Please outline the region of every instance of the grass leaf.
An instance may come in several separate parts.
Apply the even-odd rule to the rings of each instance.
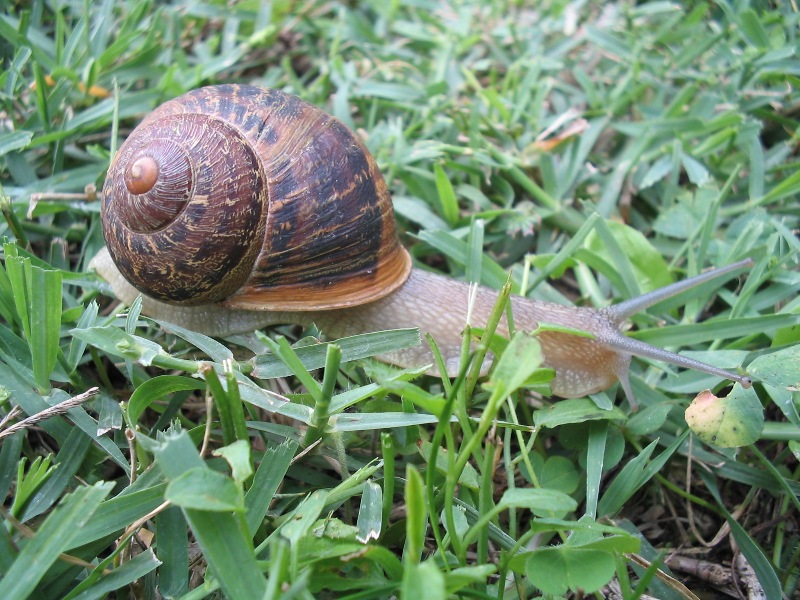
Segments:
[[[186,474],[186,483],[197,486],[208,502],[200,502],[202,508],[183,507],[184,515],[204,554],[226,594],[232,598],[260,597],[266,589],[266,581],[256,563],[252,541],[246,531],[246,524],[238,514],[233,514],[230,510],[243,511],[244,505],[241,492],[230,479],[209,469],[202,460],[184,431],[165,438],[163,442],[150,444],[157,462],[169,480],[174,491],[192,507],[194,501],[183,485],[182,477]],[[213,488],[218,484],[228,491],[223,502],[227,509],[218,502],[218,497]]]
[[[341,348],[342,356],[340,362],[344,363],[419,345],[419,332],[415,329],[405,329],[393,331],[378,332],[353,336],[336,340],[335,344]],[[292,373],[291,369],[274,354],[260,354],[254,358],[253,376],[262,379],[269,379],[288,376]],[[306,370],[313,370],[325,366],[327,347],[334,341],[309,346],[305,346],[293,349],[295,353]]]
[[[91,487],[81,488],[64,497],[58,508],[49,515],[38,529],[32,540],[26,544],[0,582],[0,596],[7,598],[25,598],[33,593],[38,583],[47,573],[47,568],[57,560],[60,554],[69,548],[71,542],[81,528],[91,517],[104,498],[111,490],[112,484],[104,482]]]

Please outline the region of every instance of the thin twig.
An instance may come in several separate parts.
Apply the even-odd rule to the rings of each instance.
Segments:
[[[668,556],[665,560],[665,564],[671,569],[691,576],[701,581],[730,596],[735,596],[733,578],[731,569],[719,564],[682,555],[675,554]]]
[[[688,457],[686,465],[686,494],[687,492],[686,506],[689,526],[697,541],[706,548],[710,548],[716,545],[720,540],[716,538],[710,542],[706,541],[697,528],[693,511],[693,505],[690,497],[691,493],[692,481],[693,449],[694,436],[689,436],[689,442]]]
[[[697,596],[682,583],[659,568],[654,572],[657,577],[676,592],[688,600],[700,600]],[[651,562],[639,555],[634,553],[629,553],[624,556],[633,562],[646,569],[651,566]]]
[[[7,415],[0,422],[0,432],[4,429],[10,421],[14,420],[18,415],[22,413],[22,410],[17,406],[13,406]]]
[[[0,439],[12,435],[20,430],[28,428],[45,419],[62,414],[96,396],[99,391],[99,387],[93,387],[83,393],[66,400],[33,415],[23,420],[0,432]]]
[[[130,475],[129,482],[131,485],[135,482],[137,474],[137,457],[135,441],[136,433],[134,429],[128,428],[125,431],[125,437],[128,443],[130,460]]]
[[[132,535],[149,520],[156,516],[171,505],[171,501],[165,501],[148,513],[137,520],[127,527],[125,531],[118,539],[118,543],[122,543],[128,537]]]
[[[32,219],[34,210],[39,202],[44,200],[53,201],[72,201],[95,202],[100,196],[97,192],[96,186],[92,184],[85,185],[83,193],[46,192],[40,193],[31,193],[27,215],[28,219]]]
[[[206,424],[199,456],[204,457],[206,454],[212,433],[213,425],[213,415],[214,405],[211,394],[207,393],[205,398],[206,410]]]

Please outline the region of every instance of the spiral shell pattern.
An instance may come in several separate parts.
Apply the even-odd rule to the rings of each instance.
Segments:
[[[390,195],[374,160],[357,138],[338,120],[297,98],[280,92],[250,86],[224,85],[198,89],[160,106],[139,125],[114,157],[104,187],[101,213],[104,233],[111,256],[124,276],[145,294],[166,302],[193,304],[220,302],[232,307],[254,310],[316,310],[356,305],[383,297],[404,283],[410,271],[410,259],[397,238]]]

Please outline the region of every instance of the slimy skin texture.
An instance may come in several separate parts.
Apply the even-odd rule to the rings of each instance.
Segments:
[[[424,337],[427,333],[433,337],[445,361],[448,376],[455,377],[459,367],[463,332],[468,312],[473,327],[485,327],[497,299],[498,291],[479,286],[470,307],[470,286],[457,280],[413,268],[405,283],[394,292],[378,300],[359,306],[330,310],[296,311],[266,311],[231,309],[219,303],[191,306],[168,304],[143,296],[143,314],[209,335],[218,337],[251,331],[276,324],[315,325],[331,339],[381,330],[418,327],[423,337],[422,345],[380,356],[380,360],[406,368],[434,365],[434,357]],[[633,399],[627,376],[631,355],[644,356],[699,370],[748,385],[748,379],[643,343],[623,335],[618,329],[631,307],[639,309],[650,300],[644,297],[606,309],[565,306],[516,296],[510,298],[516,330],[534,333],[541,322],[588,332],[594,337],[583,337],[561,332],[543,331],[538,336],[543,352],[545,366],[555,370],[555,377],[551,383],[552,394],[567,398],[580,397],[607,389],[619,379],[629,398]],[[117,270],[107,251],[103,250],[92,261],[93,268],[109,283],[118,299],[129,305],[140,293]],[[653,293],[654,303],[688,287],[742,267],[741,263],[685,280]],[[504,315],[496,332],[508,336],[508,325]],[[483,366],[484,373],[490,364],[488,360]]]

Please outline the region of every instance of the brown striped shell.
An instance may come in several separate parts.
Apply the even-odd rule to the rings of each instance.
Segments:
[[[389,294],[406,280],[411,268],[409,256],[397,238],[390,194],[373,158],[355,136],[341,122],[300,99],[277,91],[242,85],[225,85],[197,89],[160,106],[135,129],[112,161],[104,188],[101,212],[103,231],[111,256],[122,274],[142,292],[165,302],[193,304],[220,302],[230,307],[257,310],[316,310],[364,304]]]

